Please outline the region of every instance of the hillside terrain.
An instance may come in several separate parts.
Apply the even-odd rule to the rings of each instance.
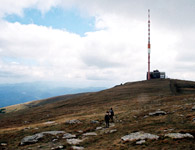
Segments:
[[[182,149],[191,150],[195,149],[195,82],[169,79],[157,79],[148,81],[131,82],[116,86],[112,88],[98,92],[87,93],[72,95],[66,95],[12,106],[4,108],[0,114],[0,149],[10,150],[43,149],[74,149],[105,150],[148,149],[148,150],[167,149]],[[105,112],[112,107],[115,113],[114,122],[110,124],[110,128],[105,128],[104,119]],[[137,136],[135,139],[125,140],[124,136],[134,134]],[[31,136],[31,141],[24,143],[26,136]],[[65,133],[73,134],[72,138],[67,138]],[[72,139],[77,140],[78,143],[70,143]],[[172,134],[180,135],[180,138],[173,137]],[[57,133],[49,133],[52,131],[61,131]],[[145,139],[145,133],[149,133]],[[32,141],[33,137],[38,139]],[[139,139],[139,134],[142,138]]]

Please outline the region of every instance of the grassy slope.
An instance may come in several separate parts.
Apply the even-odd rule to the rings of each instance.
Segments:
[[[81,95],[74,96],[69,99],[65,96],[56,97],[57,101],[56,102],[52,99],[37,102],[33,107],[19,110],[12,113],[4,114],[0,114],[0,142],[8,142],[8,147],[11,149],[25,149],[28,147],[35,149],[41,145],[45,149],[50,149],[52,144],[61,144],[70,147],[62,138],[56,143],[51,142],[52,137],[44,138],[42,142],[22,147],[17,145],[23,137],[29,135],[43,131],[52,130],[63,130],[67,132],[75,133],[79,136],[78,130],[83,130],[84,132],[93,131],[98,126],[103,126],[103,119],[105,111],[111,107],[114,108],[116,116],[115,120],[117,121],[114,128],[118,130],[116,133],[110,134],[102,134],[98,133],[98,136],[86,140],[81,145],[89,149],[168,149],[191,149],[195,148],[194,140],[190,139],[176,140],[167,139],[162,136],[171,131],[164,131],[167,129],[172,129],[172,132],[188,132],[195,135],[195,123],[191,120],[195,117],[195,113],[191,109],[195,102],[195,83],[187,81],[173,80],[165,79],[167,80],[156,80],[127,83],[104,91],[93,93],[88,93]],[[134,131],[143,131],[158,135],[162,135],[160,140],[156,141],[149,141],[145,144],[141,146],[130,142],[128,143],[124,143],[119,139],[123,136]],[[166,111],[168,114],[164,116],[157,116],[144,118],[148,113],[160,109]],[[80,125],[65,125],[64,122],[70,119],[80,119],[83,123]],[[44,125],[42,123],[50,120],[56,121],[59,125]],[[101,124],[95,125],[90,124],[90,120],[99,120]],[[32,127],[28,130],[24,130],[24,127]],[[40,129],[33,129],[37,127]]]

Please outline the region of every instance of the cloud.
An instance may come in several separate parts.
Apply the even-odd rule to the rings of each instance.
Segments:
[[[40,9],[43,13],[54,7],[60,7],[66,9],[70,9],[76,6],[80,11],[81,15],[86,16],[94,16],[96,19],[95,26],[98,31],[86,32],[84,38],[74,33],[71,33],[65,30],[54,29],[51,27],[39,26],[35,24],[26,25],[18,23],[10,23],[1,19],[0,24],[0,69],[10,75],[10,81],[12,74],[22,75],[24,79],[35,80],[54,80],[63,81],[69,84],[80,85],[112,85],[130,81],[141,80],[145,79],[147,68],[147,9],[151,8],[151,68],[166,72],[169,77],[195,80],[193,67],[195,63],[193,58],[195,45],[193,41],[195,32],[194,8],[192,7],[195,2],[193,1],[184,2],[180,0],[174,1],[167,1],[161,0],[157,1],[147,0],[140,0],[134,1],[124,0],[120,1],[116,0],[109,0],[105,1],[101,0],[84,0],[80,1],[72,0],[63,1],[59,0],[51,0],[47,1],[41,0],[24,0],[19,2],[9,1],[0,2],[0,17],[13,13],[22,15],[24,9],[31,8]],[[9,58],[10,62],[5,61],[4,57]],[[30,66],[26,61],[33,62]],[[11,9],[10,4],[12,5],[13,9]]]

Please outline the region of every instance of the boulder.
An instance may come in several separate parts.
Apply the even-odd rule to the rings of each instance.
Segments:
[[[75,145],[79,144],[79,143],[83,142],[83,140],[77,139],[68,139],[66,140],[68,144]]]
[[[75,150],[83,150],[84,148],[85,147],[76,146],[72,146],[72,149]]]
[[[194,136],[188,133],[182,134],[184,133],[169,133],[164,135],[166,136],[164,137],[170,137],[168,138],[176,139],[189,138],[194,138]]]
[[[1,143],[0,145],[3,146],[7,146],[7,143]]]
[[[21,141],[20,145],[24,145],[39,142],[37,141],[44,137],[45,134],[58,135],[56,134],[66,133],[63,131],[47,131],[45,132],[37,133],[37,134],[29,136],[24,137]]]
[[[168,114],[164,111],[161,111],[159,110],[151,113],[149,113],[149,116],[155,116],[164,115]]]
[[[67,134],[64,134],[63,139],[67,139],[76,138],[76,135],[73,135],[69,133],[65,133]]]
[[[42,123],[44,124],[54,124],[56,122],[54,121],[48,121],[46,122]]]
[[[155,140],[156,140],[160,137],[158,136],[153,134],[141,132],[134,132],[136,133],[132,133],[128,135],[122,137],[120,138],[124,141],[131,141],[144,140],[148,139]]]
[[[93,120],[90,122],[93,124],[99,124],[99,121]]]
[[[109,133],[113,133],[117,132],[117,129],[112,129],[114,130],[110,130]]]
[[[89,133],[84,133],[83,136],[97,136],[97,133],[93,132],[87,132]]]
[[[30,144],[38,142],[39,139],[43,138],[44,134],[43,136],[43,133],[39,133],[31,136],[27,136],[22,139],[20,145],[23,145]]]
[[[139,140],[141,141],[137,141],[136,144],[140,145],[146,142],[145,140]]]
[[[96,130],[101,130],[103,128],[101,127],[96,127]]]
[[[77,124],[82,123],[78,120],[74,119],[73,120],[69,120],[64,123],[66,124]]]

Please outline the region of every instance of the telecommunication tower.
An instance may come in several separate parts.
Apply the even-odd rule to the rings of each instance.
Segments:
[[[148,9],[148,68],[147,79],[150,80],[150,50],[151,46],[150,41],[150,9]]]

